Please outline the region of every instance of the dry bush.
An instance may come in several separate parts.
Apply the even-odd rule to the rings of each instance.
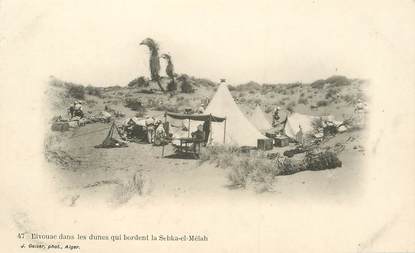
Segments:
[[[144,188],[146,183],[147,183],[143,174],[140,170],[134,174],[133,178],[132,178],[125,183],[120,183],[119,186],[118,190],[115,194],[115,198],[118,203],[121,204],[127,203],[133,196],[138,194],[140,196],[144,194]]]
[[[328,104],[329,103],[325,100],[321,100],[317,102],[316,106],[319,107],[327,106]]]
[[[149,79],[143,76],[141,76],[133,80],[128,83],[128,87],[148,87],[149,85]]]
[[[102,92],[101,88],[92,86],[90,85],[89,85],[85,88],[85,92],[89,95],[93,96],[102,97]]]
[[[227,176],[231,187],[240,187],[245,188],[248,184],[253,185],[258,192],[268,191],[272,189],[272,185],[275,177],[278,174],[275,169],[276,169],[272,160],[268,159],[263,152],[247,153],[242,153],[241,148],[230,146],[211,146],[213,147],[208,147],[202,151],[200,158],[202,162],[207,161],[214,162],[217,166],[225,169],[229,169]]]
[[[135,111],[140,111],[145,110],[145,109],[142,104],[142,103],[139,99],[135,98],[126,98],[125,101],[125,107],[129,108]]]
[[[336,96],[338,92],[338,90],[336,89],[330,88],[327,92],[325,96],[326,99],[334,99]]]
[[[225,168],[229,166],[237,160],[238,160],[241,155],[241,151],[239,147],[232,146],[228,146],[224,145],[225,146],[209,146],[201,150],[200,159],[201,163],[202,162],[206,161],[215,162],[217,167],[220,167]]]
[[[85,90],[84,86],[80,85],[78,85],[70,83],[66,83],[66,88],[67,86],[69,96],[74,98],[77,99],[84,99],[85,97]]]
[[[308,99],[304,98],[299,98],[298,100],[298,104],[302,104],[307,105],[308,103]]]
[[[327,83],[326,80],[321,79],[316,81],[312,83],[311,82],[311,87],[315,89],[320,89],[324,88],[325,84]]]

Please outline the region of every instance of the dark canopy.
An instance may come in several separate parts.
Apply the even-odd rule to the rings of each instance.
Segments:
[[[225,118],[214,116],[210,114],[186,114],[174,113],[170,113],[166,112],[166,115],[175,119],[179,119],[183,120],[184,119],[188,119],[196,121],[206,121],[210,120],[212,122],[222,122],[227,118]]]

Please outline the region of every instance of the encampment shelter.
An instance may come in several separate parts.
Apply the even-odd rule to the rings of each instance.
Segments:
[[[204,113],[206,115],[214,115],[222,118],[226,118],[226,133],[223,131],[224,127],[224,122],[212,122],[211,127],[211,138],[212,144],[222,145],[225,138],[225,144],[240,146],[257,146],[257,140],[265,138],[251,122],[244,115],[235,102],[229,90],[225,84],[221,84],[218,88],[216,93],[210,102]],[[192,129],[196,129],[194,125]]]
[[[251,117],[251,121],[258,130],[262,131],[267,130],[272,128],[271,124],[270,124],[260,107],[261,106],[256,106],[256,107]]]

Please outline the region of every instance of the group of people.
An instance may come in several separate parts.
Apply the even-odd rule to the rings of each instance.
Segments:
[[[82,110],[82,105],[81,101],[75,101],[74,104],[69,107],[68,112],[71,118],[71,119],[75,117],[83,118],[84,117],[83,108]]]
[[[144,120],[145,124],[140,124],[130,119],[124,127],[123,130],[127,139],[132,140],[137,139],[144,140],[150,144],[159,145],[166,141],[168,129],[166,131],[166,126],[161,120],[157,120],[153,117],[148,117]]]

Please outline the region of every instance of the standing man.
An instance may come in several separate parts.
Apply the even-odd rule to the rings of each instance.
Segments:
[[[147,139],[148,143],[153,143],[154,139],[154,132],[155,120],[152,116],[151,118],[147,118],[145,122],[147,130]]]
[[[279,113],[280,108],[281,107],[277,106],[274,111],[273,116],[272,123],[272,127],[277,127],[279,123],[280,118]]]

